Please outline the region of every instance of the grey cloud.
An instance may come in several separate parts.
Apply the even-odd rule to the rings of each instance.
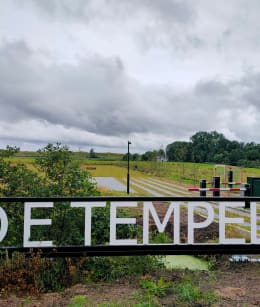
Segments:
[[[168,0],[160,1],[162,0],[130,0],[132,1],[124,0],[46,0],[42,1],[36,0],[16,0],[17,3],[21,5],[21,3],[26,4],[31,3],[41,11],[52,16],[57,17],[71,18],[75,20],[82,19],[84,20],[98,17],[101,18],[107,17],[112,18],[133,18],[133,15],[144,14],[151,14],[153,18],[154,18],[164,21],[166,20],[171,23],[173,22],[186,23],[192,18],[194,13],[191,8],[190,3],[186,1]]]
[[[111,29],[120,27],[127,29],[126,24],[130,25],[134,32],[133,36],[135,37],[139,47],[146,48],[156,45],[173,46],[182,50],[188,46],[196,48],[203,46],[203,41],[200,37],[188,30],[188,26],[192,25],[196,19],[197,15],[191,2],[185,0],[181,1],[175,0],[130,0],[57,0],[46,0],[42,1],[34,0],[15,0],[18,5],[26,7],[30,4],[40,12],[54,20],[60,20],[63,22],[90,23],[95,22],[99,25],[106,23]]]
[[[241,139],[250,140],[253,136],[255,141],[260,141],[258,123],[260,122],[258,97],[260,88],[259,73],[225,83],[215,80],[202,81],[192,89],[177,93],[169,87],[163,86],[144,86],[129,77],[120,58],[105,58],[98,55],[82,59],[76,64],[43,65],[37,56],[37,52],[32,51],[24,42],[4,44],[0,50],[0,115],[1,123],[0,128],[10,122],[17,126],[25,121],[45,122],[45,128],[39,127],[40,134],[49,125],[54,128],[60,126],[60,135],[78,135],[79,131],[91,133],[97,136],[120,137],[132,134],[145,136],[151,134],[180,139],[184,136],[190,136],[198,130],[206,130],[231,131]],[[34,134],[28,137],[34,140],[38,137]],[[8,129],[5,129],[5,138],[8,134]],[[51,134],[50,128],[46,133]]]
[[[18,6],[25,6],[31,3],[34,7],[47,16],[55,18],[68,19],[72,21],[76,19],[80,19],[88,22],[88,19],[93,17],[92,3],[95,1],[91,0],[44,0],[46,1],[32,0],[26,1],[14,0]]]
[[[153,18],[157,18],[157,21],[163,22],[167,22],[169,24],[176,23],[185,24],[191,22],[194,17],[194,12],[190,4],[186,1],[166,0],[163,1],[159,0],[150,1],[150,0],[136,0],[132,1],[132,5],[140,10],[140,9],[147,13],[152,15]],[[126,0],[122,1],[113,0],[117,5],[121,3],[120,5],[124,4],[130,1]]]
[[[24,52],[24,43],[17,43],[4,46],[0,51],[0,96],[1,110],[0,117],[2,121],[12,120],[17,121],[29,118],[43,119],[54,124],[60,124],[70,127],[78,127],[88,131],[105,135],[113,135],[126,134],[132,132],[148,132],[152,124],[156,127],[162,124],[156,120],[156,114],[152,114],[144,104],[142,100],[142,90],[136,81],[130,79],[126,74],[121,60],[117,58],[105,58],[97,56],[81,60],[78,65],[67,65],[46,66],[40,63],[29,51],[26,57],[22,56],[20,61],[19,54]],[[7,66],[7,57],[9,62]]]
[[[217,114],[215,125],[224,131],[228,130],[240,140],[253,141],[259,142],[260,140],[259,128],[260,116],[260,106],[259,102],[260,86],[260,72],[252,74],[246,75],[242,78],[230,81],[225,84],[221,84],[221,86],[208,86],[207,83],[206,89],[207,97],[210,98],[209,103],[215,104],[215,111]],[[204,91],[202,91],[202,95],[204,96]],[[198,97],[201,95],[198,92]],[[205,84],[204,89],[205,91]]]
[[[198,130],[205,130],[207,131],[216,130],[224,133],[228,132],[228,137],[234,137],[239,140],[260,142],[259,124],[260,120],[260,105],[259,101],[260,87],[259,77],[260,73],[256,73],[237,80],[228,81],[224,83],[216,80],[210,80],[198,83],[192,90],[184,92],[177,97],[172,96],[170,100],[175,101],[172,116],[172,122],[171,127],[177,134],[190,136]],[[169,111],[164,113],[168,115]]]
[[[7,58],[5,59],[12,59],[19,58],[19,60],[25,59],[31,56],[33,53],[26,43],[22,41],[14,42],[15,43],[10,43],[6,41],[2,41],[2,46],[0,50],[0,54],[1,58],[3,56]]]
[[[67,23],[71,22],[91,26],[96,29],[105,25],[111,33],[116,29],[120,28],[125,34],[131,27],[132,30],[130,35],[133,36],[139,48],[145,50],[155,47],[162,47],[178,54],[178,56],[183,56],[183,53],[191,55],[199,49],[206,49],[220,53],[226,54],[227,52],[232,54],[232,58],[241,58],[242,54],[253,52],[252,49],[259,50],[260,46],[259,36],[256,30],[256,25],[259,19],[259,1],[250,0],[250,5],[244,0],[230,0],[227,4],[225,1],[221,1],[216,4],[212,5],[211,1],[167,0],[43,0],[13,0],[16,4],[25,8],[32,7],[49,18],[49,20],[65,22]],[[236,51],[234,54],[234,46],[236,46]]]
[[[253,105],[260,113],[260,73],[249,73],[246,77],[242,78],[239,83],[242,87],[243,85],[243,92],[242,99],[245,109],[249,105]]]
[[[200,95],[217,96],[225,96],[229,94],[230,93],[229,86],[222,83],[218,81],[210,80],[211,81],[206,81],[198,83],[195,88],[195,92]]]
[[[53,125],[61,125],[66,128],[75,128],[101,135],[114,136],[120,136],[132,133],[165,133],[169,131],[172,125],[167,126],[173,119],[164,114],[168,111],[171,113],[173,107],[165,97],[160,98],[160,94],[155,88],[141,86],[138,82],[129,78],[124,70],[124,66],[119,58],[105,58],[97,56],[81,60],[78,65],[58,65],[46,66],[41,63],[30,49],[22,42],[12,44],[7,44],[0,49],[0,117],[2,124],[12,122],[16,125],[28,120],[44,121]]]

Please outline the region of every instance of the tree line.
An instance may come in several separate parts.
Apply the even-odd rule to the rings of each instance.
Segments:
[[[202,163],[209,162],[241,166],[254,167],[260,166],[260,145],[253,142],[248,143],[240,142],[233,140],[229,140],[222,134],[215,131],[209,132],[201,131],[196,133],[191,137],[189,142],[181,141],[177,141],[167,145],[166,149],[166,153],[168,161],[195,162]]]
[[[133,154],[129,153],[129,161],[160,161],[185,162],[208,163],[214,163],[225,164],[249,167],[260,167],[260,144],[256,144],[255,142],[246,143],[233,140],[229,140],[222,134],[215,131],[208,132],[200,131],[190,137],[190,141],[176,141],[166,146],[166,150],[161,149],[148,151],[142,154],[135,153]],[[122,157],[125,162],[128,158],[128,154],[127,153]]]
[[[129,153],[129,160],[132,161],[163,161],[166,159],[166,155],[164,150],[162,149],[158,149],[160,150],[156,150],[146,151],[146,152],[142,154],[136,153],[133,154]],[[126,161],[128,160],[128,153],[126,153],[121,160]]]

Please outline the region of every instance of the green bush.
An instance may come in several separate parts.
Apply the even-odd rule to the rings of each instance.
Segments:
[[[172,238],[171,238],[164,232],[153,231],[152,234],[151,243],[161,244],[172,243]]]
[[[179,304],[184,306],[186,304],[190,305],[191,304],[197,303],[203,306],[211,306],[216,300],[216,295],[212,292],[210,291],[206,292],[202,292],[199,287],[197,287],[193,281],[189,280],[184,280],[175,284],[174,285],[173,289],[176,301]]]
[[[137,256],[103,257],[94,257],[88,258],[83,268],[89,272],[89,278],[96,281],[99,280],[107,281],[111,281],[119,278],[133,276],[138,276],[146,274],[156,270],[156,269],[164,267],[160,257],[147,255],[149,256]]]
[[[121,257],[103,257],[64,259],[43,259],[38,255],[33,255],[29,258],[19,255],[0,262],[0,269],[3,274],[0,280],[0,286],[5,288],[11,285],[20,288],[32,289],[36,291],[59,290],[86,277],[96,280],[113,280],[120,277],[140,275],[150,272],[162,265],[160,258],[151,256]],[[5,159],[19,150],[8,147],[5,151],[0,151],[0,196],[36,196],[41,197],[64,196],[90,196],[99,195],[95,185],[91,179],[90,173],[80,168],[79,164],[72,159],[72,153],[67,147],[57,143],[56,145],[50,144],[37,152],[37,157],[35,161],[35,166],[38,171],[28,169],[27,165],[19,164],[14,164]],[[54,208],[32,209],[32,218],[49,218],[53,221],[51,225],[31,226],[31,240],[39,241],[52,240],[55,245],[84,245],[85,214],[83,208],[71,208],[68,202],[59,202],[54,204]],[[7,203],[2,205],[8,216],[9,221],[8,234],[1,244],[5,246],[22,246],[23,222],[24,209],[22,203]],[[109,204],[104,208],[92,208],[92,222],[95,226],[92,230],[92,244],[107,244],[109,240],[109,227],[110,211]],[[117,238],[132,238],[137,236],[138,228],[131,225],[117,225]],[[127,212],[119,210],[118,217],[127,217]]]
[[[166,296],[166,292],[171,286],[172,288],[172,282],[165,282],[161,276],[160,279],[157,281],[152,280],[148,280],[144,279],[145,280],[140,280],[140,286],[147,291],[149,295],[154,295],[159,297],[163,297]]]
[[[68,265],[65,259],[55,259],[41,258],[41,254],[33,254],[29,257],[25,257],[25,255],[20,253],[14,253],[11,258],[1,258],[0,263],[0,288],[6,291],[19,293],[21,291],[27,291],[35,294],[43,291],[47,291],[51,290],[55,291],[60,290],[70,285],[72,280]]]
[[[91,179],[90,173],[80,168],[79,164],[72,159],[72,153],[67,147],[57,143],[56,145],[50,144],[38,151],[38,155],[35,161],[35,166],[38,171],[32,171],[25,165],[20,163],[14,164],[5,159],[19,150],[15,148],[8,147],[0,152],[0,196],[8,196],[12,197],[23,196],[50,197],[53,196],[90,196],[99,195],[95,184]],[[83,210],[75,208],[71,208],[69,203],[56,203],[52,209],[40,209],[32,210],[32,218],[52,218],[52,226],[42,226],[32,227],[32,240],[37,240],[41,241],[51,237],[55,245],[60,245],[71,244],[78,245],[84,243],[84,214]],[[0,205],[7,212],[9,225],[7,235],[1,244],[4,246],[22,246],[23,223],[24,209],[22,203],[4,203]]]

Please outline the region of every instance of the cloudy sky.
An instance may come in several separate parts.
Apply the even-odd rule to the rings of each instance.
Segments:
[[[215,1],[199,0],[11,0],[0,0],[0,148],[8,144],[19,146],[23,149],[38,149],[50,142],[61,142],[76,150],[85,150],[125,152],[128,139],[132,142],[131,149],[134,153],[154,149],[159,149],[176,140],[188,140],[195,132],[216,130],[232,140],[260,142],[260,0],[221,0]]]

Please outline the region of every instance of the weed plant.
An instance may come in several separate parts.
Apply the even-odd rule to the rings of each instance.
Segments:
[[[158,281],[150,280],[145,280],[147,279],[140,280],[140,283],[139,283],[142,288],[145,289],[148,295],[154,295],[158,297],[161,297],[166,296],[167,292],[167,291],[171,286],[172,288],[172,282],[169,281],[167,282],[164,281],[162,275]]]
[[[89,306],[88,303],[88,302],[85,296],[83,295],[77,295],[75,296],[71,299],[69,304],[68,307],[84,307]]]
[[[173,289],[174,297],[178,306],[191,306],[191,305],[196,303],[200,305],[201,306],[212,306],[213,303],[216,302],[217,297],[216,296],[212,291],[204,292],[202,292],[198,286],[196,286],[194,281],[187,279],[182,281],[178,282],[174,284]]]

